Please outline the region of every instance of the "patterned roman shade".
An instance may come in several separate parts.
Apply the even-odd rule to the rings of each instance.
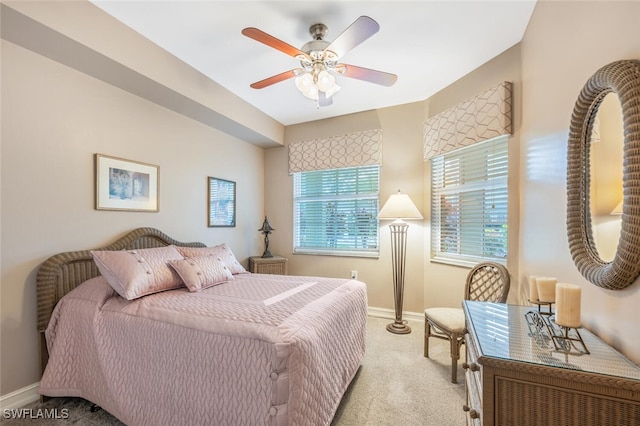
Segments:
[[[481,141],[490,139],[498,136],[512,133],[512,84],[508,82],[502,82],[497,86],[487,90],[470,99],[459,104],[431,118],[424,123],[423,133],[424,139],[423,151],[425,160],[444,153]]]
[[[337,136],[294,142],[289,145],[289,174],[308,171],[323,170],[381,164],[382,154],[382,130],[376,129]]]

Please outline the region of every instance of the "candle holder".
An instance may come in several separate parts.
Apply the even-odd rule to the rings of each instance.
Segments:
[[[586,354],[590,354],[577,328],[562,326],[558,325],[554,320],[554,324],[559,328],[552,327],[554,333],[552,336],[553,343],[557,351],[567,353],[574,353],[579,355]]]
[[[537,300],[535,301],[527,300],[532,304],[537,305],[538,309],[538,313],[541,315],[553,315],[553,312],[552,307],[554,303],[555,302],[545,302]],[[545,312],[542,307],[546,305],[549,309]]]
[[[536,302],[531,302],[539,305],[537,310],[532,310],[524,313],[531,336],[541,348],[552,349],[559,353],[578,355],[590,354],[577,328],[567,327],[556,324],[554,315],[550,307],[548,312],[540,312],[541,305]],[[552,303],[543,302],[544,306]]]

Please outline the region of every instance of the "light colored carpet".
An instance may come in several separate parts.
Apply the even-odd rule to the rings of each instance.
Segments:
[[[466,424],[462,406],[465,400],[464,393],[464,376],[462,368],[458,365],[458,384],[451,384],[450,379],[450,359],[448,342],[440,339],[430,339],[430,358],[423,358],[424,322],[409,321],[413,333],[405,335],[397,335],[386,331],[386,326],[391,320],[369,317],[367,331],[367,350],[359,372],[347,391],[334,419],[333,426],[389,425],[434,426],[458,426]]]
[[[405,335],[397,335],[387,332],[385,327],[391,320],[369,317],[367,331],[367,350],[360,369],[346,393],[331,426],[371,426],[394,425],[417,426],[460,426],[466,424],[462,407],[464,400],[464,376],[459,365],[458,372],[458,384],[450,383],[450,362],[448,342],[438,339],[431,339],[429,359],[423,357],[423,345],[424,325],[420,322],[411,321],[412,333]],[[90,412],[91,403],[77,398],[54,398],[43,404],[33,403],[26,407],[33,410],[46,409],[69,410],[67,419],[49,420],[45,419],[21,420],[0,418],[0,424],[10,426],[36,425],[41,426],[93,425],[99,426],[123,424],[103,410]]]

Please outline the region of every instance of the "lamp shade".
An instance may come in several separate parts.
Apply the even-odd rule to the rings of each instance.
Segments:
[[[405,219],[423,219],[423,217],[412,201],[409,196],[398,191],[399,192],[390,196],[378,214],[378,219],[388,220]]]

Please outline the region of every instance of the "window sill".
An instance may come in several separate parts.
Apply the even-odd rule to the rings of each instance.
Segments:
[[[431,257],[430,262],[450,265],[464,267],[469,269],[481,262],[493,262],[505,265],[505,267],[507,262],[506,259],[495,259],[479,258],[472,260],[455,259],[440,257]]]
[[[293,255],[307,255],[322,256],[345,257],[376,258],[379,258],[379,252],[360,252],[356,251],[344,252],[332,252],[317,250],[297,250],[293,252]]]

